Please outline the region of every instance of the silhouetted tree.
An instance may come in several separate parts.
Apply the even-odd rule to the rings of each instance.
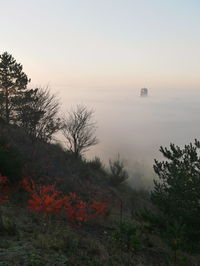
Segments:
[[[93,111],[91,110],[87,110],[87,108],[86,107],[81,105],[77,105],[76,109],[75,109],[68,113],[68,117],[64,118],[63,125],[63,129],[62,129],[64,137],[66,138],[67,142],[68,149],[72,152],[78,157],[79,156],[86,151],[90,147],[95,145],[99,142],[96,136],[95,137],[96,123],[92,121]]]
[[[50,93],[49,89],[44,89],[39,88],[27,91],[23,96],[20,101],[18,108],[17,124],[24,129],[26,133],[34,139],[39,139],[45,141],[51,141],[52,137],[61,127],[61,121],[58,116],[59,106],[59,102],[55,95]]]
[[[4,53],[0,55],[0,111],[1,111],[0,115],[3,120],[8,124],[11,121],[15,120],[15,114],[16,116],[15,110],[20,98],[22,97],[22,95],[27,88],[27,85],[30,80],[28,78],[26,74],[22,71],[23,69],[22,65],[16,62],[16,60],[11,56],[13,55],[6,53],[8,52],[4,52]]]
[[[185,145],[183,149],[170,143],[170,149],[161,147],[160,150],[166,160],[160,162],[156,160],[155,161],[154,169],[159,178],[159,181],[154,181],[155,186],[152,195],[152,200],[160,210],[161,214],[162,228],[162,232],[167,234],[163,237],[167,238],[170,235],[166,232],[172,231],[170,227],[173,227],[173,232],[176,231],[173,235],[173,241],[179,241],[184,235],[184,241],[180,244],[182,247],[191,251],[200,251],[200,231],[199,227],[200,221],[200,155],[200,142],[196,140],[194,144]],[[159,217],[156,217],[157,221],[159,221]],[[179,238],[175,236],[179,234]]]
[[[124,169],[125,167],[123,162],[120,158],[120,157],[119,153],[117,159],[113,161],[111,160],[109,160],[110,172],[111,172],[110,181],[113,186],[117,186],[124,182],[124,181],[128,179],[128,174],[126,170]]]
[[[22,160],[20,157],[20,155],[16,149],[11,145],[10,144],[5,138],[1,137],[0,138],[0,174],[9,178],[9,181],[12,186],[15,182],[15,184],[20,180],[22,172],[22,164],[23,166]]]

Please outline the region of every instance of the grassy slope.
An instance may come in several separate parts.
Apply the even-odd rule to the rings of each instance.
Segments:
[[[1,206],[2,220],[2,225],[0,229],[0,265],[23,265],[27,266],[36,265],[103,265],[133,265],[148,266],[173,265],[173,253],[160,239],[153,235],[145,235],[142,229],[136,239],[140,243],[140,247],[130,249],[124,248],[122,244],[113,237],[118,228],[118,223],[120,219],[120,208],[117,204],[111,211],[110,216],[89,222],[83,226],[73,225],[67,223],[64,217],[54,218],[49,222],[35,215],[26,209],[26,199],[23,195],[15,194],[11,201]],[[100,162],[96,160],[89,162],[80,159],[76,159],[70,154],[57,145],[33,142],[16,128],[1,128],[0,137],[5,139],[16,150],[20,157],[22,162],[26,167],[30,173],[35,175],[37,179],[44,177],[47,183],[57,180],[63,180],[58,183],[58,188],[65,192],[74,191],[80,194],[84,197],[89,197],[91,192],[98,191],[104,191],[108,189],[112,190],[113,197],[123,199],[123,219],[136,219],[138,210],[146,206],[150,206],[148,194],[144,192],[138,192],[131,189],[124,185],[117,189],[109,186],[109,175],[104,169]],[[185,254],[178,254],[178,265],[198,265],[198,258],[190,257]],[[141,227],[142,223],[137,226]]]

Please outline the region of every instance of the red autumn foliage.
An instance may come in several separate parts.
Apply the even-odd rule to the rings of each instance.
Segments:
[[[79,222],[83,223],[95,217],[104,215],[108,212],[108,208],[106,204],[93,199],[89,202],[84,201],[74,193],[69,193],[69,196],[64,196],[60,191],[56,190],[55,185],[39,185],[35,183],[32,179],[23,179],[21,183],[23,188],[28,192],[31,193],[31,198],[28,202],[28,209],[30,209],[43,213],[44,217],[46,217],[50,214],[54,214],[59,215],[64,211],[68,220],[74,222]]]
[[[20,183],[21,183],[21,187],[26,191],[32,193],[36,190],[36,186],[34,181],[33,181],[31,177],[27,178],[23,178]]]
[[[92,214],[94,218],[95,217],[98,216],[99,213],[104,214],[106,214],[108,211],[107,207],[105,203],[97,202],[99,201],[94,200],[92,204],[90,204],[89,208],[95,212]]]
[[[67,213],[67,219],[71,221],[76,221],[85,222],[88,218],[87,212],[86,210],[86,206],[85,202],[84,202],[80,199],[79,199],[75,193],[70,193],[65,203],[64,207]]]
[[[87,203],[82,200],[74,193],[70,193],[65,204],[65,208],[67,212],[67,219],[72,221],[76,221],[85,222],[91,219],[105,214],[108,212],[108,208],[106,204],[101,202],[98,202],[95,200],[93,198],[91,203],[89,202]]]
[[[23,179],[21,183],[22,187],[28,192],[31,193],[31,199],[27,201],[29,205],[28,208],[43,213],[45,217],[52,213],[53,214],[60,214],[64,205],[65,199],[67,198],[62,196],[62,193],[56,190],[54,185],[39,185],[34,182],[31,178],[27,179]]]

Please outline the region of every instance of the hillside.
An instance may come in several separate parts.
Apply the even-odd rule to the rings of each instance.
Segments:
[[[30,139],[21,129],[15,126],[1,125],[0,136],[0,149],[1,195],[0,232],[1,236],[0,249],[0,265],[23,265],[27,266],[40,265],[118,265],[153,265],[198,265],[198,257],[179,251],[175,254],[172,248],[165,243],[161,238],[149,230],[146,223],[139,214],[144,208],[155,209],[150,200],[148,192],[134,190],[124,183],[117,186],[111,183],[111,173],[106,170],[98,158],[88,161],[81,157],[77,158],[71,153],[59,145]],[[6,187],[3,179],[4,175],[8,180]],[[61,201],[66,203],[62,206],[60,205]]]

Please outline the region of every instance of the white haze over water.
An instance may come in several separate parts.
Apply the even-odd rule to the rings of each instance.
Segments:
[[[200,139],[200,90],[185,90],[149,89],[149,96],[145,98],[140,97],[140,89],[74,89],[59,87],[57,90],[61,99],[63,110],[68,110],[77,104],[83,104],[90,108],[94,108],[94,118],[98,126],[96,133],[100,141],[98,145],[90,149],[87,154],[87,158],[100,157],[107,165],[109,158],[114,159],[119,152],[122,159],[123,158],[130,172],[134,175],[140,176],[150,180],[154,177],[152,169],[153,162],[155,158],[162,159],[159,149],[160,145],[169,147],[170,141],[181,146],[192,141],[193,142],[195,138]]]

